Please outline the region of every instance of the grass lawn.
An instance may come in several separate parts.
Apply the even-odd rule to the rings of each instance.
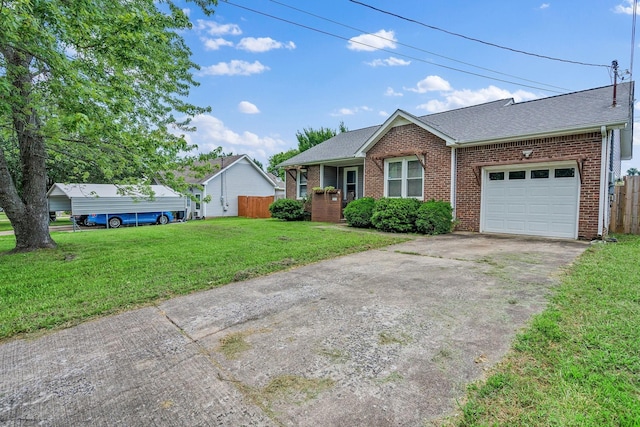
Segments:
[[[2,231],[6,231],[13,230],[9,221],[4,212],[0,212],[0,232]]]
[[[485,382],[472,385],[469,389],[467,402],[461,409],[463,414],[451,424],[461,426],[640,426],[640,236],[621,236],[618,243],[591,248],[578,260],[555,293],[547,310],[535,317],[529,328],[518,336],[509,355]]]
[[[283,222],[271,219],[265,220],[229,218],[154,226],[129,227],[109,230],[101,229],[78,232],[55,232],[51,234],[60,247],[56,249],[24,254],[0,254],[0,339],[45,328],[66,327],[95,316],[108,314],[159,301],[173,296],[213,287],[336,256],[389,245],[406,239],[374,232],[356,231],[309,222]],[[0,253],[14,248],[15,240],[12,236],[0,236]]]
[[[0,232],[13,230],[13,229],[5,213],[0,211]],[[50,224],[52,227],[66,225],[71,225],[71,222],[69,216],[59,216],[56,221]]]

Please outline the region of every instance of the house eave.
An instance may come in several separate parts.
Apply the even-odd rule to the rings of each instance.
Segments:
[[[308,162],[298,162],[291,164],[282,164],[279,166],[286,169],[291,168],[296,168],[300,166],[312,166],[321,165],[332,166],[353,165],[357,165],[364,164],[364,157],[355,156],[351,157],[347,157],[328,159],[317,160]]]
[[[355,154],[355,157],[364,157],[366,154],[391,128],[408,124],[413,124],[431,133],[444,140],[448,146],[457,142],[454,138],[430,126],[416,117],[402,110],[396,110],[380,127],[367,141],[365,141]]]
[[[505,137],[486,139],[453,142],[451,143],[447,142],[447,146],[453,148],[471,147],[475,146],[486,145],[516,141],[545,138],[578,134],[596,132],[600,133],[602,126],[605,126],[607,130],[616,129],[624,129],[627,125],[627,121],[622,122],[617,122],[601,125],[590,125],[582,127],[567,128],[548,132],[542,132],[526,134],[509,135]]]

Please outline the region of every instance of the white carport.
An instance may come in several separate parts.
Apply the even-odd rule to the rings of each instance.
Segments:
[[[119,186],[112,184],[71,184],[55,183],[47,193],[50,211],[70,211],[74,215],[131,213],[158,212],[162,211],[177,212],[184,212],[186,208],[186,198],[168,187],[160,185],[153,185],[146,187],[151,189],[153,195],[152,199],[147,193],[130,186]]]

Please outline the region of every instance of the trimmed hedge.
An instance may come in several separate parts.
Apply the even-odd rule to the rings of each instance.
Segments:
[[[374,198],[370,197],[365,197],[354,200],[347,204],[343,211],[344,216],[349,226],[361,228],[368,228],[372,226],[371,222],[371,218],[373,214],[375,205],[376,203]]]
[[[278,199],[268,206],[273,218],[289,221],[299,221],[305,218],[304,204],[300,201],[291,199]]]
[[[416,225],[416,229],[419,233],[434,235],[450,233],[452,229],[452,208],[450,203],[443,201],[432,200],[422,203],[417,212]]]
[[[374,212],[371,219],[373,226],[377,229],[382,231],[406,233],[415,231],[415,223],[418,209],[422,202],[412,198],[381,198],[375,204]]]

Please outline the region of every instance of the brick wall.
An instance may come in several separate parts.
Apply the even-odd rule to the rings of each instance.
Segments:
[[[291,199],[297,199],[297,168],[285,170],[285,197]],[[306,166],[307,172],[307,190],[310,195],[312,187],[320,187],[320,168],[319,164],[314,166]]]
[[[480,189],[471,164],[498,161],[511,161],[515,164],[522,160],[522,150],[533,150],[531,160],[553,157],[585,155],[586,159],[584,164],[580,198],[578,233],[579,238],[590,239],[597,237],[600,181],[601,151],[601,133],[584,134],[504,143],[484,146],[461,148],[457,150],[457,175],[456,216],[459,221],[458,230],[479,231],[480,223]]]
[[[414,124],[410,124],[392,128],[381,138],[375,146],[370,149],[365,160],[365,196],[379,198],[384,196],[384,160],[373,160],[377,156],[388,156],[397,153],[412,151],[426,153],[424,177],[424,200],[433,199],[450,201],[451,149],[446,146],[445,141]]]

